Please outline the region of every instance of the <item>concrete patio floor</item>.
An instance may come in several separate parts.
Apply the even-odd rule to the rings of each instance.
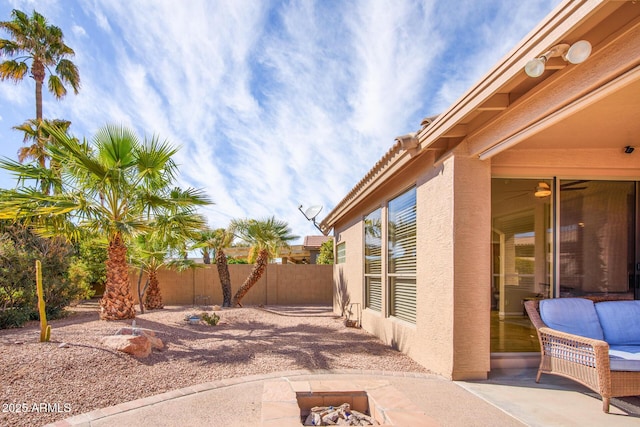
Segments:
[[[230,379],[206,383],[82,414],[50,425],[58,427],[67,426],[105,427],[110,426],[201,426],[261,426],[265,385],[274,381],[296,382],[339,382],[345,384],[363,382],[384,382],[399,391],[402,396],[410,401],[413,410],[424,411],[423,426],[636,426],[640,425],[640,409],[637,405],[640,398],[614,399],[610,414],[603,414],[598,396],[572,381],[549,375],[543,376],[540,384],[535,383],[535,369],[493,372],[489,380],[472,382],[450,381],[434,375],[414,373],[345,371],[297,371]],[[280,424],[277,420],[268,425],[291,425],[284,418]],[[407,425],[399,417],[392,425]]]

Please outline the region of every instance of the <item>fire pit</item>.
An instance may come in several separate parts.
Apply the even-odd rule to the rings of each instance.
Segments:
[[[299,427],[313,420],[308,417],[314,413],[314,409],[325,416],[338,417],[333,421],[337,425],[382,425],[386,426],[405,425],[436,426],[435,422],[416,406],[401,392],[386,381],[372,380],[291,381],[287,378],[273,381],[269,381],[264,384],[262,403],[262,427]],[[347,424],[351,416],[355,415],[355,411],[363,414],[362,421],[369,423],[361,424]],[[334,411],[340,407],[344,414],[347,404],[349,416],[340,417],[340,411]],[[330,424],[314,424],[318,425],[332,425]]]
[[[314,393],[308,392],[296,393],[296,397],[300,411],[303,426],[344,425],[359,426],[380,425],[369,414],[369,404],[367,393],[363,391],[347,392],[342,393],[330,391]],[[322,405],[316,405],[320,400],[322,398]]]

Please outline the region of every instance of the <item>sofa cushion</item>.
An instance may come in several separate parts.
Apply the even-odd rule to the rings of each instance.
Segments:
[[[541,318],[548,327],[564,332],[594,339],[603,340],[604,336],[593,302],[591,300],[580,298],[559,298],[557,299],[549,299],[540,301],[539,308]]]
[[[611,345],[640,345],[640,300],[636,301],[609,301],[596,303],[595,307],[604,335],[604,339]]]
[[[620,345],[612,345],[609,350],[610,360],[610,369],[613,371],[640,371],[640,346]]]

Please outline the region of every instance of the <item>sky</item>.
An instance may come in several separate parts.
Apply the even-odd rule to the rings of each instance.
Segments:
[[[9,21],[12,8],[31,14],[34,9],[63,31],[65,43],[75,51],[72,61],[78,66],[81,80],[80,94],[70,93],[59,102],[43,88],[44,118],[70,120],[72,135],[90,140],[98,129],[109,123],[133,128],[141,138],[155,136],[181,147],[175,157],[180,169],[179,186],[203,189],[215,204],[201,209],[212,228],[226,227],[231,219],[275,217],[288,223],[299,244],[304,236],[321,234],[297,207],[323,206],[316,220],[320,222],[392,146],[396,137],[419,130],[421,119],[443,112],[477,82],[561,1],[557,0],[289,0],[0,0],[0,21]],[[22,82],[0,81],[0,156],[16,159],[23,135],[11,128],[35,116],[34,81],[26,77]],[[15,179],[0,168],[0,188],[15,188]],[[9,35],[0,30],[0,39]]]

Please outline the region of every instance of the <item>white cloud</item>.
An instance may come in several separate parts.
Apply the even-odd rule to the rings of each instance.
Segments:
[[[72,27],[72,31],[75,35],[79,37],[83,37],[86,36],[86,32],[84,28],[78,25],[73,25]]]
[[[181,169],[181,184],[204,188],[216,204],[203,210],[214,227],[225,227],[231,218],[274,215],[289,222],[296,235],[314,234],[318,231],[297,211],[298,206],[325,205],[320,220],[393,144],[394,137],[418,129],[422,117],[442,111],[487,70],[536,23],[555,1],[518,2],[462,0],[455,2],[369,0],[348,2],[304,1],[277,2],[193,0],[187,3],[164,0],[140,0],[78,1],[44,2],[41,12],[64,30],[67,42],[75,51],[82,82],[81,93],[59,102],[45,97],[45,115],[71,119],[75,133],[89,137],[104,123],[119,123],[136,128],[139,134],[155,134],[183,147],[175,158]],[[33,109],[32,88],[25,84],[16,85],[0,84],[0,110],[5,123],[16,119],[5,114],[4,105],[12,105],[23,117]]]

